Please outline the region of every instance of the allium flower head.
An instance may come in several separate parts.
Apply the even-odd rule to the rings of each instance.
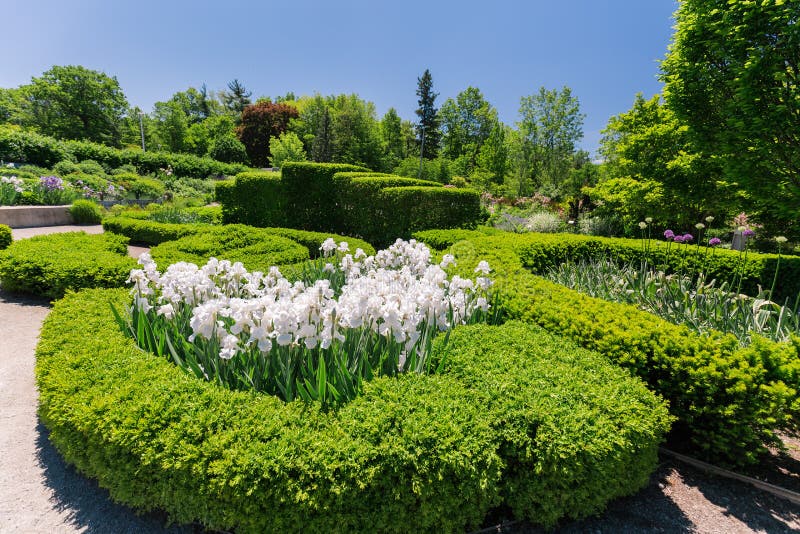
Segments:
[[[714,221],[715,218],[713,216],[709,216],[705,218],[706,223],[710,224],[710,223]]]
[[[695,226],[696,229],[701,230],[705,228],[705,225],[702,223],[697,223]]]
[[[712,247],[720,245],[723,242],[718,238],[715,237],[710,239],[709,240],[708,244]]]
[[[653,220],[652,217],[646,217],[644,221],[645,223],[650,224],[654,221]]]
[[[664,237],[669,240],[674,238],[675,236],[674,232],[672,230],[668,229],[664,231]]]
[[[643,221],[639,223],[639,228],[641,229],[645,229],[647,227],[647,223]]]
[[[780,244],[787,242],[787,238],[784,236],[777,236],[775,239],[776,242]]]
[[[743,236],[748,237],[755,235],[755,231],[751,229],[747,228],[742,233]]]
[[[679,235],[675,235],[674,237],[673,235],[675,243],[680,243],[684,242],[684,236]]]
[[[689,242],[693,240],[694,239],[692,234],[687,233],[683,235],[683,241],[685,242]]]

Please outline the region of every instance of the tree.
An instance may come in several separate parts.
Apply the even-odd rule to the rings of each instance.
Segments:
[[[292,132],[284,132],[278,137],[274,137],[270,139],[271,162],[273,167],[282,167],[285,162],[307,161],[307,157],[302,142],[296,134]]]
[[[477,167],[480,169],[489,173],[491,182],[498,184],[502,184],[504,180],[508,167],[509,150],[506,141],[506,127],[498,121],[496,121],[484,143],[482,145],[477,157]]]
[[[435,105],[435,99],[439,95],[432,90],[433,84],[430,72],[427,68],[420,79],[418,77],[418,87],[416,93],[419,98],[416,113],[420,120],[416,126],[417,140],[422,156],[426,159],[434,159],[438,153],[440,141],[440,136],[438,111]]]
[[[9,88],[11,89],[0,88],[0,123],[6,123],[21,124],[23,121],[24,97],[23,90],[16,88]]]
[[[227,84],[228,91],[220,91],[220,97],[225,108],[235,116],[237,117],[241,115],[246,107],[251,104],[251,100],[252,92],[246,89],[242,83],[235,79]]]
[[[721,171],[717,160],[702,153],[696,145],[686,125],[681,123],[668,107],[662,103],[659,94],[646,101],[641,94],[637,94],[631,110],[610,118],[600,143],[600,152],[605,160],[605,176],[603,182],[613,182],[595,190],[591,197],[603,203],[600,212],[610,216],[618,216],[624,212],[627,219],[620,221],[630,228],[646,217],[654,217],[660,224],[671,225],[676,224],[686,229],[711,213],[721,219],[735,209],[724,190],[720,189]],[[646,189],[643,184],[648,184],[660,192],[658,196],[641,194],[637,191]],[[614,199],[627,201],[630,205],[624,207],[616,205]],[[647,202],[636,206],[636,199]],[[624,193],[626,188],[634,192]]]
[[[582,127],[585,116],[581,113],[578,99],[572,96],[570,88],[565,86],[562,90],[546,90],[543,86],[537,94],[522,97],[520,109],[521,120],[518,124],[522,144],[526,145],[522,151],[522,156],[526,159],[525,164],[526,171],[531,173],[529,177],[550,196],[557,197],[561,194],[561,185],[569,176],[572,158],[577,143],[583,136]]]
[[[797,208],[800,203],[800,4],[796,1],[766,0],[759,2],[727,2],[720,0],[683,0],[676,15],[676,31],[666,59],[662,64],[665,98],[669,106],[697,139],[703,150],[722,159],[727,181],[739,183],[748,194],[752,208],[760,211],[760,220],[773,231],[800,237],[800,219]]]
[[[406,155],[406,150],[402,128],[402,121],[394,107],[389,109],[380,122],[380,131],[383,144],[384,160],[384,166],[388,169],[393,169]]]
[[[247,153],[253,165],[259,167],[263,167],[269,165],[270,153],[269,142],[272,137],[276,137],[287,130],[290,120],[298,117],[299,114],[296,107],[286,104],[274,104],[267,101],[245,107],[241,116],[241,123],[236,129],[237,136],[247,149]]]
[[[333,132],[333,147],[332,162],[362,165],[372,169],[378,169],[381,165],[381,143],[377,123],[374,104],[361,99],[355,94],[349,95],[338,95],[333,102],[332,128]]]
[[[123,118],[128,109],[128,104],[116,78],[81,66],[55,66],[37,78],[32,78],[31,84],[22,88],[25,100],[24,122],[44,134],[59,138],[74,139],[83,139],[119,147],[122,135]]]
[[[450,99],[446,100],[439,112],[442,130],[442,150],[445,156],[453,160],[460,158],[466,158],[465,166],[467,175],[476,166],[478,155],[482,146],[498,121],[496,111],[485,99],[479,89],[473,87],[469,87],[457,95],[456,100]]]
[[[232,134],[228,134],[214,138],[209,148],[208,155],[212,158],[216,160],[228,163],[247,163],[248,161],[246,150],[243,144]]]
[[[333,155],[333,135],[331,115],[330,110],[326,104],[322,109],[319,121],[313,138],[312,151],[312,159],[316,162],[331,162]]]
[[[171,100],[166,102],[157,102],[154,106],[154,110],[152,114],[156,137],[160,144],[162,149],[174,152],[184,152],[189,121],[183,108],[179,102],[175,100]]]

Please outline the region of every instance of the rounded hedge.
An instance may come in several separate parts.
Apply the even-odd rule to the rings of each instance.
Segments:
[[[75,223],[80,224],[99,224],[102,219],[102,210],[100,206],[91,200],[84,199],[80,199],[73,202],[69,210],[69,212]]]
[[[13,236],[12,231],[10,227],[6,225],[0,224],[0,250],[5,249],[10,246],[13,240]]]
[[[44,296],[54,299],[60,298],[69,290],[100,287],[105,288],[124,286],[131,269],[136,267],[136,262],[127,255],[128,238],[112,234],[89,235],[83,232],[64,233],[44,235],[16,241],[0,253],[0,283],[5,290]]]
[[[655,467],[656,447],[668,425],[666,409],[640,382],[590,353],[533,327],[519,324],[455,329],[447,347],[436,345],[444,371],[438,376],[407,375],[368,381],[363,395],[336,411],[324,413],[315,405],[283,402],[268,395],[232,391],[192,378],[166,360],[144,353],[122,333],[109,312],[110,301],[119,309],[130,299],[125,290],[86,290],[59,301],[44,323],[37,352],[36,376],[40,394],[40,416],[51,432],[49,437],[67,461],[108,489],[114,499],[143,510],[164,509],[177,522],[199,521],[209,528],[245,532],[306,531],[310,532],[399,531],[458,531],[479,526],[489,509],[504,503],[535,522],[551,525],[560,517],[581,517],[598,511],[609,499],[636,491]]]
[[[240,225],[227,225],[218,227],[210,227],[199,233],[183,237],[174,241],[167,241],[152,248],[150,252],[153,259],[163,270],[168,265],[182,261],[203,265],[212,257],[243,263],[248,270],[267,272],[271,266],[295,264],[309,259],[308,248],[290,239],[274,235],[257,228]]]

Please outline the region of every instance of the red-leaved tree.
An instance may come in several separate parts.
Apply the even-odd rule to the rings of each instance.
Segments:
[[[299,116],[297,108],[283,103],[276,104],[268,102],[260,102],[244,108],[240,125],[236,129],[237,136],[244,145],[251,162],[255,167],[264,167],[268,165],[271,156],[269,146],[270,137],[276,137],[285,132],[291,119]]]

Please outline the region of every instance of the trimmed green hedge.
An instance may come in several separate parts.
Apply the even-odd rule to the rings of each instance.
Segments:
[[[6,225],[0,224],[0,250],[6,249],[11,245],[13,238],[12,231],[10,227]]]
[[[536,237],[513,234],[478,238],[456,243],[451,249],[458,262],[457,271],[470,275],[477,261],[486,259],[494,270],[507,317],[536,324],[569,338],[585,347],[596,351],[645,380],[651,388],[669,401],[671,413],[679,419],[673,429],[673,443],[683,443],[692,453],[715,463],[742,464],[755,462],[766,444],[775,442],[777,430],[797,425],[800,420],[800,337],[782,345],[758,338],[750,347],[742,348],[734,336],[712,333],[701,336],[629,305],[609,302],[587,296],[529,273],[524,254],[530,242],[540,243]]]
[[[285,201],[286,225],[297,229],[338,232],[342,231],[336,206],[336,189],[333,177],[340,172],[369,172],[369,169],[353,165],[326,163],[290,162],[285,164],[281,170],[281,180]],[[252,223],[243,219],[243,223]]]
[[[167,361],[144,353],[122,334],[108,311],[109,300],[119,308],[130,298],[124,290],[89,290],[59,300],[45,322],[37,352],[36,374],[40,397],[39,415],[50,430],[50,439],[67,461],[108,489],[114,499],[143,510],[164,509],[177,522],[197,521],[211,529],[257,532],[307,531],[312,532],[452,532],[477,528],[489,510],[507,500],[519,515],[550,526],[559,517],[581,517],[599,510],[608,499],[637,490],[655,466],[655,448],[668,423],[664,407],[636,381],[589,354],[528,326],[512,325],[495,330],[455,330],[446,357],[447,373],[437,376],[410,375],[368,381],[363,395],[335,412],[323,413],[314,405],[282,402],[272,396],[230,391],[190,377]]]
[[[433,250],[442,251],[452,246],[459,241],[484,237],[488,235],[497,235],[504,232],[492,227],[482,226],[474,230],[462,229],[450,229],[448,230],[438,229],[418,231],[413,233],[412,237],[418,241],[423,242]]]
[[[167,241],[171,241],[215,227],[209,224],[185,224],[161,223],[139,218],[136,214],[135,217],[125,216],[114,216],[105,218],[102,223],[105,231],[110,232],[128,237],[132,243],[148,245],[156,245]]]
[[[17,241],[0,253],[0,282],[5,290],[44,296],[54,299],[60,298],[69,290],[98,287],[105,288],[123,286],[132,268],[136,267],[136,262],[127,255],[128,238],[111,234],[89,235],[82,231],[38,236]]]
[[[644,384],[600,356],[535,326],[512,321],[500,327],[478,325],[455,329],[445,346],[441,337],[436,342],[434,354],[443,361],[442,374],[455,377],[472,392],[471,402],[483,407],[495,434],[505,465],[500,494],[517,516],[549,527],[561,518],[580,519],[602,511],[609,500],[634,493],[647,484],[657,462],[657,448],[671,421],[664,403],[647,390]]]
[[[140,173],[153,173],[163,168],[171,166],[176,176],[184,177],[205,178],[211,175],[234,175],[247,169],[245,165],[224,163],[209,158],[192,155],[152,151],[143,152],[129,149],[118,149],[87,141],[63,141],[19,129],[7,128],[0,128],[0,160],[24,162],[48,168],[63,160],[81,161],[92,160],[112,168],[119,167],[126,164],[134,165]]]
[[[722,249],[708,249],[694,245],[684,246],[653,240],[648,243],[632,239],[594,237],[571,234],[516,233],[502,233],[492,238],[492,246],[512,250],[520,258],[522,266],[535,273],[542,273],[568,260],[610,257],[622,263],[639,262],[643,259],[670,272],[698,273],[705,272],[708,278],[720,281],[730,281],[742,274],[742,292],[756,296],[759,287],[767,290],[771,287],[778,261],[778,255],[748,252],[746,256],[737,251]],[[792,301],[800,292],[800,256],[782,255],[780,260],[779,276],[774,295],[779,300],[789,297]],[[449,241],[457,242],[464,234],[459,230],[438,230],[414,235],[439,250],[446,248],[445,243]],[[481,236],[466,235],[466,240]]]
[[[280,173],[249,172],[238,174],[234,182],[221,182],[216,185],[216,198],[222,205],[223,223],[227,224],[236,223],[248,224],[254,226],[284,226],[289,218],[286,212],[286,200]]]
[[[289,239],[272,234],[259,229],[242,225],[226,225],[211,228],[195,234],[186,236],[174,241],[167,241],[152,248],[150,252],[153,259],[164,270],[166,266],[182,261],[202,266],[212,257],[233,262],[241,261],[248,270],[266,272],[272,266],[300,263],[310,258],[306,247]]]

